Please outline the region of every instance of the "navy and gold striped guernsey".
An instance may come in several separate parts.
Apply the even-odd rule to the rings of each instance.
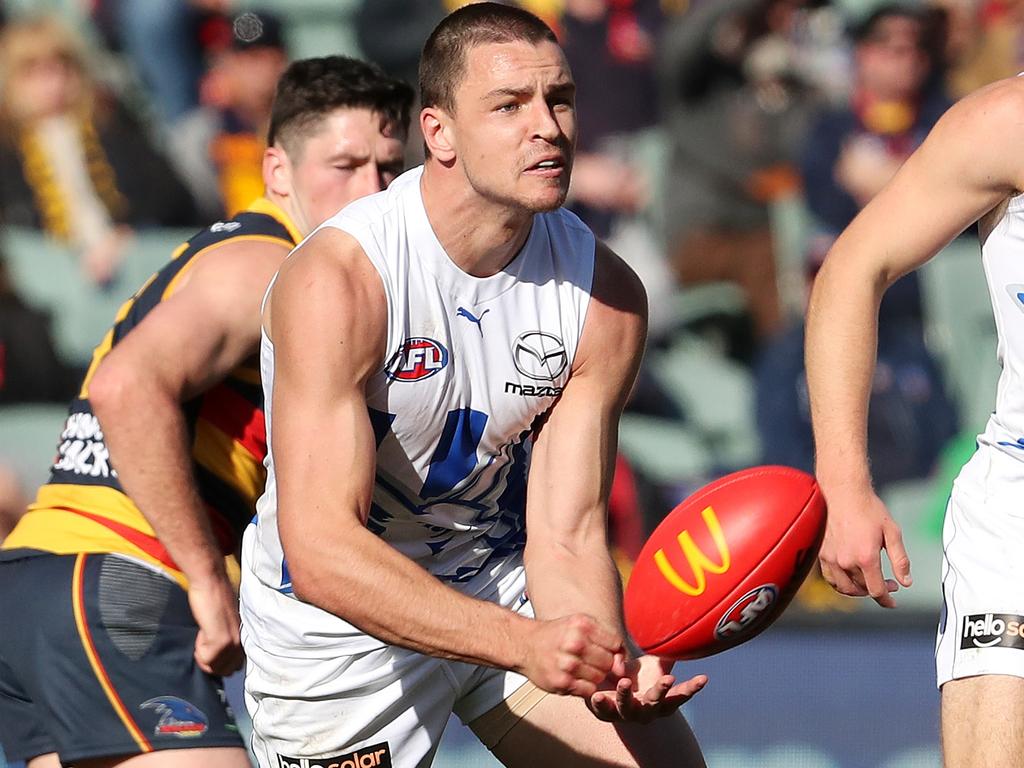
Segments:
[[[39,489],[36,499],[3,544],[3,560],[33,550],[57,554],[94,553],[119,553],[139,558],[167,572],[184,587],[186,580],[138,508],[122,489],[88,398],[89,380],[101,361],[119,341],[178,286],[181,279],[205,252],[226,242],[255,241],[279,243],[290,250],[302,238],[283,210],[263,197],[228,222],[219,222],[200,232],[175,250],[171,261],[153,276],[119,310],[113,326],[96,349],[78,397],[71,404],[49,480]],[[193,471],[214,532],[225,555],[233,554],[263,490],[265,478],[266,437],[258,359],[255,354],[208,391],[183,405],[192,444]]]

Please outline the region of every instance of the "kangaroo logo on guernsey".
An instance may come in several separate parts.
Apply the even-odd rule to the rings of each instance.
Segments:
[[[278,768],[392,768],[392,762],[389,747],[387,741],[364,747],[352,752],[336,756],[320,758],[304,758],[292,757],[278,754]]]
[[[418,381],[434,375],[446,367],[449,360],[449,354],[447,350],[441,343],[426,337],[412,337],[405,340],[391,364],[387,368],[388,374],[393,380],[402,381]]]

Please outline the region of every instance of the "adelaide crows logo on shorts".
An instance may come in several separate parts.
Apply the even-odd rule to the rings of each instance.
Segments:
[[[405,340],[387,369],[389,377],[398,381],[418,381],[434,375],[446,367],[449,360],[449,354],[447,350],[441,343],[426,337],[412,337]]]
[[[183,738],[191,738],[200,736],[208,730],[208,720],[205,714],[191,703],[174,696],[160,696],[148,700],[140,705],[140,709],[153,709],[160,717],[154,729],[154,734],[159,736],[166,735],[172,735]]]

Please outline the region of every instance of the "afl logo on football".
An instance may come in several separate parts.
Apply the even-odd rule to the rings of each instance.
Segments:
[[[773,584],[765,584],[749,591],[733,604],[731,608],[720,619],[715,630],[715,636],[719,639],[728,639],[751,629],[759,623],[761,619],[767,618],[770,609],[776,601],[778,594],[777,586]]]
[[[395,357],[395,363],[388,367],[392,379],[400,381],[418,381],[434,375],[446,367],[449,359],[449,354],[446,348],[440,343],[432,339],[424,337],[413,337],[406,340]]]
[[[564,370],[568,362],[565,346],[561,339],[552,334],[539,331],[531,331],[522,334],[516,339],[512,347],[514,364],[519,373],[528,378],[541,381],[551,381],[556,379]]]

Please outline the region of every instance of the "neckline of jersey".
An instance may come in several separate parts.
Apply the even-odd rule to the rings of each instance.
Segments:
[[[453,261],[439,240],[426,212],[421,191],[422,166],[409,172],[410,177],[404,190],[409,198],[407,208],[410,226],[414,228],[415,242],[419,255],[440,283],[460,298],[478,304],[494,299],[513,288],[520,279],[529,260],[529,254],[534,252],[544,234],[544,228],[537,219],[544,214],[535,214],[528,237],[514,258],[498,273],[485,277],[477,277],[466,272]]]

